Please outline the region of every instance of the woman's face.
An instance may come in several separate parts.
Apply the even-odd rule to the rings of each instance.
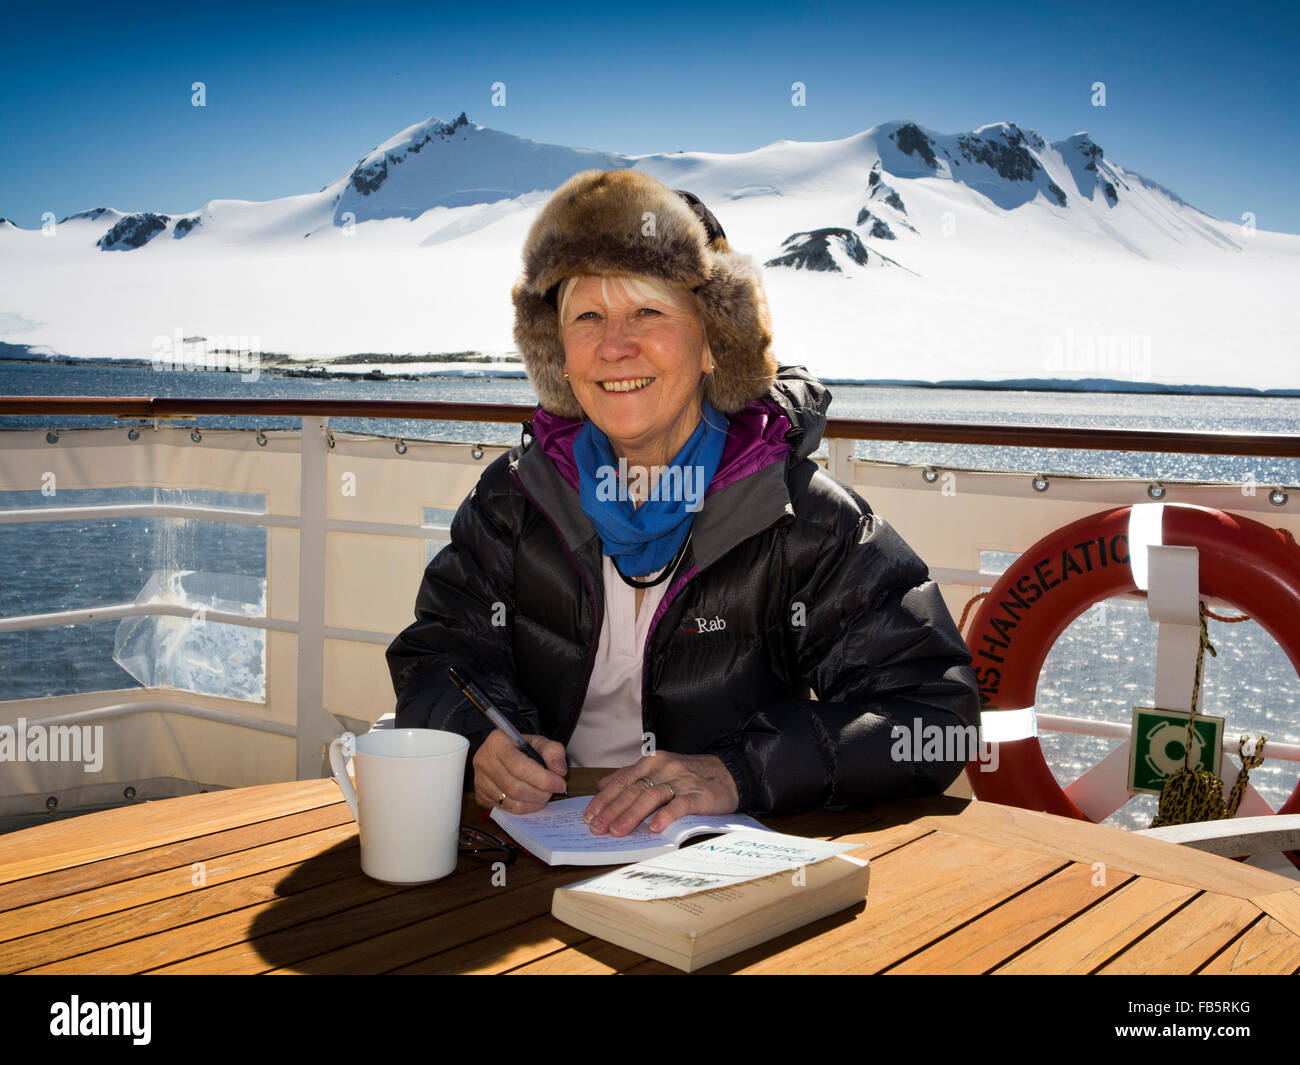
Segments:
[[[680,310],[657,299],[630,302],[619,277],[608,279],[609,303],[602,295],[601,277],[585,276],[573,285],[561,324],[569,383],[586,416],[608,437],[616,455],[641,464],[667,464],[697,426],[701,414],[702,374],[712,371],[703,326],[694,310]]]

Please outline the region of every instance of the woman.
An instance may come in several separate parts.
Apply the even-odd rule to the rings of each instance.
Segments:
[[[750,258],[733,253],[718,222],[699,200],[631,169],[577,173],[552,195],[530,230],[523,252],[524,272],[513,291],[516,343],[541,402],[523,443],[491,464],[452,521],[451,542],[428,566],[416,601],[416,621],[389,646],[388,660],[398,698],[397,726],[445,728],[471,738],[470,776],[479,805],[533,812],[560,790],[569,764],[616,767],[586,810],[592,832],[624,835],[648,816],[655,832],[687,813],[779,813],[863,805],[895,797],[943,791],[961,769],[961,761],[899,761],[895,730],[977,724],[978,696],[968,652],[925,565],[865,502],[807,458],[820,443],[830,395],[801,368],[777,368],[760,272]],[[464,664],[546,761],[546,770],[516,751],[448,681],[447,666]]]

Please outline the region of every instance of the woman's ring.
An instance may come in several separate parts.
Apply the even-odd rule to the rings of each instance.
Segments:
[[[651,790],[656,786],[654,782],[648,778],[644,777],[638,779],[637,783],[641,784],[646,790]]]
[[[503,806],[506,800],[507,796],[504,790],[497,801],[497,806]]]
[[[670,803],[675,797],[675,791],[672,786],[669,782],[663,782],[663,786],[667,788],[669,792],[670,796]]]

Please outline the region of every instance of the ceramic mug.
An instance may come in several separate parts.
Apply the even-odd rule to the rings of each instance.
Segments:
[[[469,744],[464,736],[444,731],[414,728],[372,731],[356,737],[349,732],[331,742],[328,752],[333,773],[359,826],[362,872],[375,879],[392,884],[418,884],[442,878],[456,869],[466,755]],[[356,780],[355,792],[346,767],[346,759],[351,753]]]

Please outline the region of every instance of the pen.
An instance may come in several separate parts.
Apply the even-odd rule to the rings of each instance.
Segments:
[[[505,716],[479,688],[472,681],[458,673],[455,667],[448,667],[448,676],[456,686],[489,720],[495,727],[501,730],[518,749],[544,769],[551,771],[537,751],[530,745]]]

